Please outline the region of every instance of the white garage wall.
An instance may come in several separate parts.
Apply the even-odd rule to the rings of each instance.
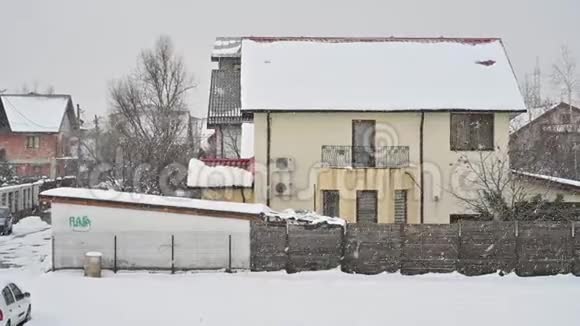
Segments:
[[[120,269],[171,269],[172,235],[173,243],[174,264],[176,269],[216,269],[228,267],[230,256],[229,239],[231,235],[231,259],[233,268],[250,269],[250,221],[243,220],[137,210],[53,203],[52,208],[52,220],[54,236],[54,267],[58,269],[67,268],[82,268],[84,260],[84,254],[89,251],[98,251],[103,253],[103,267],[114,268],[115,237],[116,235],[116,266]],[[69,222],[71,217],[89,221],[89,226],[76,227]]]

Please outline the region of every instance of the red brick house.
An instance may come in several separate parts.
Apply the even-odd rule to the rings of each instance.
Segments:
[[[71,96],[67,95],[57,95],[22,94],[18,95],[0,95],[0,161],[13,167],[17,175],[23,177],[34,177],[47,176],[52,178],[59,177],[74,173],[74,161],[72,147],[77,135],[78,125]]]

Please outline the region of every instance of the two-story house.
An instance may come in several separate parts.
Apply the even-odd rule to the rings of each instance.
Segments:
[[[512,164],[515,169],[558,177],[580,180],[580,109],[567,103],[560,103],[552,106],[531,108],[528,112],[522,113],[512,119],[510,125],[510,157]]]
[[[0,98],[0,155],[4,161],[14,167],[18,176],[34,177],[47,176],[53,178],[76,173],[72,149],[78,127],[71,95],[50,95],[28,94],[9,95],[3,94]]]
[[[482,155],[507,155],[510,115],[526,110],[514,73],[501,40],[493,38],[331,38],[309,37],[246,37],[241,42],[241,112],[254,116],[256,173],[254,182],[255,200],[277,209],[291,208],[312,210],[331,216],[340,216],[351,222],[390,223],[449,223],[453,215],[468,214],[468,209],[452,193],[466,187],[460,162],[466,157],[476,160]]]

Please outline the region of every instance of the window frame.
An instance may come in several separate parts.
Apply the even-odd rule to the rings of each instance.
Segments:
[[[373,193],[375,199],[374,204],[374,221],[373,221],[369,223],[375,224],[378,224],[378,192],[379,191],[370,189],[368,190],[357,190],[356,193],[356,219],[357,223],[361,223],[360,219],[360,214],[359,210],[360,206],[359,201],[362,193]],[[364,223],[368,223],[370,222],[366,221],[361,222]]]
[[[9,306],[16,303],[16,300],[14,295],[8,285],[4,287],[2,291],[2,296],[4,300],[6,305]],[[12,300],[12,302],[9,302],[8,298],[6,297],[6,293],[11,296]]]
[[[24,299],[25,298],[24,293],[17,285],[13,283],[9,283],[8,286],[12,292],[16,301],[19,301]],[[15,290],[16,290],[21,294],[19,295],[17,294]]]
[[[25,144],[27,149],[39,149],[40,147],[40,136],[36,135],[27,135],[26,138],[26,144]]]
[[[451,112],[449,120],[450,122],[449,128],[450,132],[450,150],[453,151],[472,152],[476,152],[495,151],[495,112]],[[463,146],[456,140],[457,136],[454,132],[454,123],[453,125],[454,116],[469,116],[470,118],[477,116],[486,116],[491,117],[490,121],[491,121],[490,127],[491,147],[482,147],[474,146],[480,144],[473,144],[474,142],[471,138],[471,133],[470,131],[468,142],[466,146]],[[470,119],[469,123],[472,123],[471,119]]]
[[[340,217],[340,191],[336,189],[326,189],[322,190],[322,213],[324,216],[335,217]],[[327,195],[331,195],[329,194],[335,194],[336,202],[335,206],[337,214],[335,214],[331,215],[327,214]]]

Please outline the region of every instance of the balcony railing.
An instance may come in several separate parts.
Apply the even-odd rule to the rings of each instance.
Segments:
[[[542,130],[546,132],[557,133],[580,133],[580,125],[576,124],[546,124],[542,125]]]
[[[357,168],[400,168],[409,166],[409,146],[387,146],[374,148],[366,146],[349,146],[323,145],[321,152],[321,161],[323,166],[335,168],[346,168],[350,167]]]

